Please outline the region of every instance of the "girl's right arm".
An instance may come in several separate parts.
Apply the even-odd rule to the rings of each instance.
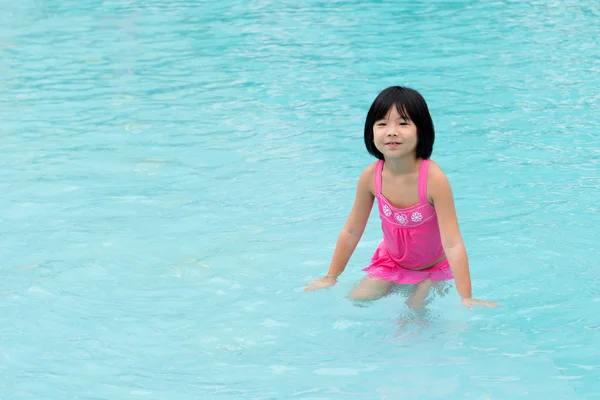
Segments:
[[[327,276],[320,278],[306,286],[306,290],[315,290],[335,285],[338,276],[343,272],[363,234],[371,212],[374,201],[373,178],[375,162],[364,169],[360,177],[357,186],[354,203],[350,214],[339,236]]]

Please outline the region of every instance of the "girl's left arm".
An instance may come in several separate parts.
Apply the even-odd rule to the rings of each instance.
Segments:
[[[435,208],[438,219],[440,233],[443,248],[451,268],[456,284],[457,289],[462,299],[470,299],[472,295],[471,281],[468,258],[459,227],[455,207],[452,190],[447,177],[438,165],[434,162],[430,162],[428,181],[428,193]]]

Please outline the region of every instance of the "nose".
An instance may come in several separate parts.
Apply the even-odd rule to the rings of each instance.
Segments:
[[[388,129],[387,132],[387,136],[398,136],[399,132],[399,127],[395,125],[391,125]]]

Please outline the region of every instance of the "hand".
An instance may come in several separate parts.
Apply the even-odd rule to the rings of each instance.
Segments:
[[[305,291],[314,291],[330,287],[336,284],[338,278],[334,277],[326,276],[321,278],[320,278],[310,283],[305,286]]]
[[[491,308],[495,308],[495,307],[500,304],[496,302],[492,302],[470,298],[463,298],[462,300],[462,304],[471,310],[473,309],[473,306],[483,306]]]

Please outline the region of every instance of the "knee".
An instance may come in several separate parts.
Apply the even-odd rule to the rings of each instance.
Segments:
[[[413,310],[419,310],[424,308],[426,304],[426,303],[423,299],[408,298],[405,303],[407,307]]]
[[[417,287],[427,287],[429,288],[433,283],[433,282],[429,277],[423,280],[418,283],[417,282]]]
[[[351,290],[348,294],[348,298],[354,301],[359,302],[368,302],[378,300],[385,295],[379,291],[374,290],[370,290],[363,288],[358,287]]]
[[[406,299],[406,304],[410,309],[416,310],[424,308],[428,302],[427,300],[429,296],[430,289],[432,285],[432,281],[428,278],[415,285],[414,289],[411,295]]]

